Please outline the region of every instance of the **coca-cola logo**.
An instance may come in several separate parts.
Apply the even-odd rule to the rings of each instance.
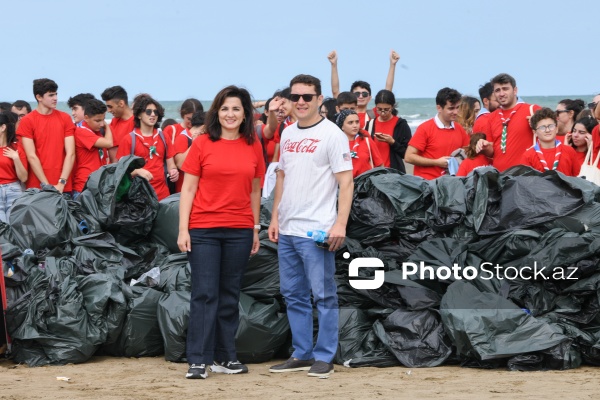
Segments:
[[[296,142],[293,142],[289,139],[284,142],[282,152],[310,153],[314,153],[320,140],[306,138]]]

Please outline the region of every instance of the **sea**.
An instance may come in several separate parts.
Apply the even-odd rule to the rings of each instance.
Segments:
[[[397,108],[401,117],[406,119],[413,132],[415,128],[423,122],[435,116],[437,112],[434,98],[397,98]],[[520,98],[527,103],[534,104],[555,109],[559,101],[565,99],[582,99],[586,103],[591,102],[594,95],[558,95],[554,96],[524,96]],[[165,109],[165,119],[170,118],[174,119],[179,122],[182,120],[179,114],[179,108],[183,100],[179,101],[160,101]],[[59,102],[57,108],[68,113],[70,112],[66,102]],[[211,101],[202,101],[205,110],[210,109]],[[376,105],[372,101],[368,108],[372,108]],[[107,121],[110,121],[111,114],[107,113]]]

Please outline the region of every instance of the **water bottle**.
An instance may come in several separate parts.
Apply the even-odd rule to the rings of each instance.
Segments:
[[[326,232],[319,230],[315,230],[313,231],[309,231],[307,232],[307,236],[312,238],[314,241],[317,247],[327,249],[329,248],[329,244],[327,242],[328,238]]]

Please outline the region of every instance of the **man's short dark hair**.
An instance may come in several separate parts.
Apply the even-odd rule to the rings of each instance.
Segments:
[[[106,105],[101,101],[97,99],[93,98],[94,99],[90,99],[83,104],[84,110],[84,115],[90,117],[101,114],[105,114],[107,110]]]
[[[354,93],[346,91],[347,92],[342,92],[338,95],[336,100],[338,105],[347,104],[352,104],[357,105],[357,97]]]
[[[358,80],[360,81],[355,81],[351,86],[351,87],[350,91],[353,92],[356,87],[361,87],[367,90],[370,96],[372,93],[372,92],[370,84],[364,81],[362,81]]]
[[[197,127],[201,126],[205,124],[205,112],[201,110],[197,110],[193,115],[191,119],[191,126],[193,127]]]
[[[313,76],[304,74],[302,74],[295,76],[290,82],[290,89],[295,84],[297,84],[314,85],[317,96],[321,96],[321,83],[319,79]]]
[[[514,89],[516,86],[516,80],[510,75],[506,73],[501,73],[492,78],[491,81],[492,85],[501,84],[510,84]]]
[[[72,108],[76,106],[81,106],[85,108],[85,104],[90,100],[95,99],[95,95],[88,93],[81,93],[69,98],[67,102],[68,108]]]
[[[58,86],[53,80],[45,78],[35,79],[33,82],[33,91],[34,97],[38,95],[43,96],[47,93],[52,92],[57,92]]]
[[[482,102],[483,104],[484,99],[490,99],[493,93],[493,86],[491,82],[487,82],[479,88],[479,95]]]
[[[20,108],[21,110],[24,106],[29,114],[32,111],[31,106],[27,101],[22,100],[18,100],[14,102],[11,107],[14,107],[20,110]]]
[[[279,92],[278,96],[286,99],[290,100],[291,93],[291,89],[292,88],[289,87],[285,88],[280,91]]]
[[[127,93],[123,87],[119,86],[113,86],[105,89],[101,95],[102,100],[106,102],[110,100],[116,101],[123,100],[128,105],[128,97]]]
[[[9,111],[11,111],[12,105],[11,103],[7,102],[0,102],[0,112]]]
[[[556,113],[555,111],[549,108],[545,107],[540,109],[533,114],[530,119],[530,127],[534,130],[536,130],[537,125],[541,120],[546,119],[552,119],[555,124],[557,124]]]
[[[448,104],[456,104],[460,102],[462,97],[460,93],[456,90],[451,88],[446,87],[439,90],[436,96],[436,105],[437,105],[443,108]]]

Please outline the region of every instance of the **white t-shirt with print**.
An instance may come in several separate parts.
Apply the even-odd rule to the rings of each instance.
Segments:
[[[288,127],[282,132],[280,143],[280,161],[278,169],[282,170],[285,174],[282,197],[278,209],[280,234],[303,237],[307,237],[307,231],[322,230],[326,232],[332,227],[335,222],[337,215],[336,209],[338,184],[334,174],[339,172],[353,170],[349,146],[349,142],[345,134],[333,123],[325,118],[312,126],[301,129],[296,122]]]

